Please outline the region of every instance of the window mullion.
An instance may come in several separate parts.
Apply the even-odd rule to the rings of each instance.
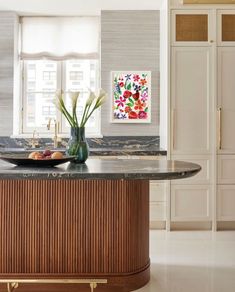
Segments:
[[[27,120],[27,90],[28,92],[27,85],[28,74],[27,69],[27,61],[23,61],[23,68],[22,83],[23,87],[22,92],[23,92],[22,105],[22,112],[21,110],[22,116],[22,132],[25,132],[27,124],[26,122]]]
[[[26,122],[26,88],[26,74],[25,69],[26,71],[25,61],[22,61],[21,64],[21,75],[22,73],[21,80],[21,100],[20,107],[21,111],[20,113],[21,125],[20,123],[21,130],[21,134],[24,133]]]
[[[64,93],[64,98],[65,100],[64,101],[66,105],[66,61],[62,61],[61,64],[61,83],[62,89]],[[66,128],[66,121],[62,114],[61,115],[61,130],[63,134],[67,133],[68,132]]]
[[[57,90],[61,91],[62,89],[63,91],[62,84],[62,61],[58,61],[57,64]],[[56,110],[56,116],[57,120],[59,123],[59,132],[62,132],[62,116],[61,112],[57,109]]]

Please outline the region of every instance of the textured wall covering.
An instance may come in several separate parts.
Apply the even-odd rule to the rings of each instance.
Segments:
[[[14,13],[0,12],[0,136],[7,135],[11,135],[13,130],[13,102],[14,80],[14,57],[16,54],[16,45],[15,41],[17,24],[17,15]]]
[[[159,53],[160,31],[160,15],[159,11],[101,11],[101,85],[109,94],[109,98],[102,109],[102,119],[101,130],[102,134],[107,136],[130,135],[159,135]],[[134,70],[138,71],[140,70],[152,72],[152,119],[151,124],[117,124],[111,123],[111,77],[110,72],[117,70],[123,71]]]

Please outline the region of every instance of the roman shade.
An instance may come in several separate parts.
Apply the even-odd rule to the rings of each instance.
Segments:
[[[46,58],[54,60],[78,59],[95,59],[99,57],[99,32],[100,28],[99,21],[99,17],[22,17],[21,22],[21,50],[20,57],[23,59],[41,59]]]

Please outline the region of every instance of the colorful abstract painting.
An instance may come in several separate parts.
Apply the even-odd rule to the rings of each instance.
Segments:
[[[116,72],[112,72],[112,79],[113,85],[112,90],[113,94],[112,109],[113,107],[112,116],[112,122],[137,123],[149,123],[151,120],[151,72],[147,71],[141,72],[132,72],[134,71],[126,72]]]

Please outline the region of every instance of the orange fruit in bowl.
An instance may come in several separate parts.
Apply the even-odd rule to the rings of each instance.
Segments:
[[[35,159],[35,155],[36,156],[41,153],[37,152],[33,152],[29,154],[28,157],[28,158],[33,159]]]
[[[40,160],[44,159],[44,158],[43,154],[39,153],[37,153],[36,155],[35,153],[34,159],[36,160]]]
[[[62,159],[63,158],[63,154],[60,152],[54,152],[51,156],[52,159]]]

